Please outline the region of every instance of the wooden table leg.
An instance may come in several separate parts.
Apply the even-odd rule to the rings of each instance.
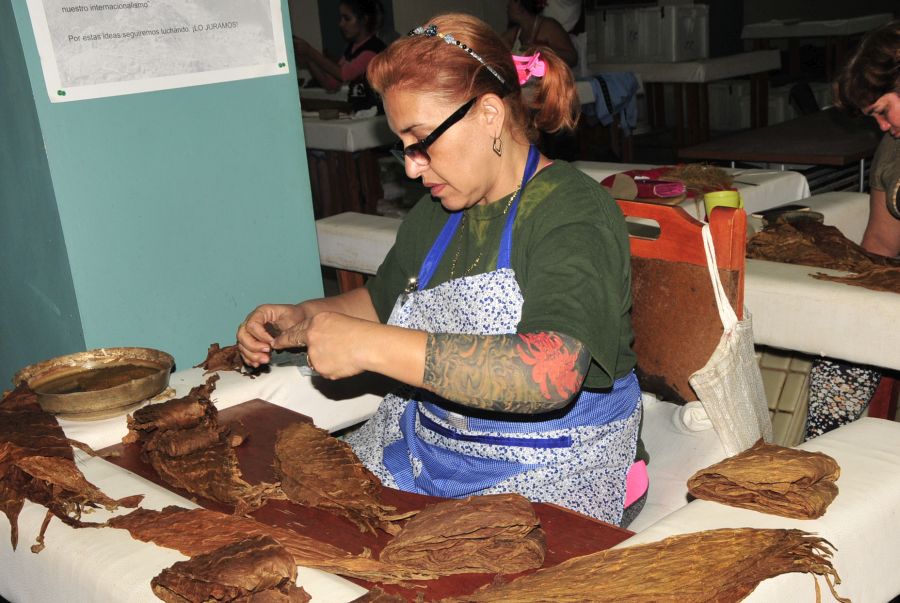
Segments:
[[[341,152],[336,154],[338,155],[338,164],[340,168],[339,174],[342,197],[339,207],[335,208],[337,213],[348,211],[362,212],[362,188],[359,177],[356,158],[353,153],[345,152]]]
[[[792,79],[795,79],[799,77],[801,73],[800,46],[800,41],[796,38],[790,38],[788,44],[789,48],[788,71]]]
[[[363,286],[365,282],[365,275],[358,272],[338,269],[336,272],[338,283],[339,291],[343,293]]]
[[[765,127],[768,123],[768,73],[762,73],[752,74],[750,79],[751,85],[751,127],[756,128]]]
[[[322,216],[322,201],[324,193],[323,188],[325,186],[320,169],[323,163],[313,152],[307,150],[307,166],[310,182],[310,186],[314,215],[317,219]]]
[[[325,158],[327,166],[327,177],[329,184],[329,194],[325,197],[322,209],[323,217],[334,215],[343,211],[344,201],[346,197],[345,186],[346,179],[342,157],[344,153],[333,151],[325,151]]]
[[[686,108],[686,122],[685,143],[689,145],[699,142],[700,120],[699,84],[694,83],[685,84]]]
[[[699,84],[699,132],[699,142],[704,142],[708,140],[710,135],[709,116],[709,94],[708,85],[706,82]]]
[[[357,153],[358,173],[362,189],[362,213],[377,214],[377,202],[384,197],[383,187],[381,182],[379,162],[377,153],[374,150],[368,149]]]
[[[655,129],[661,127],[665,124],[665,102],[663,85],[659,83],[649,83],[644,86],[647,99],[648,110],[650,126]]]
[[[684,88],[683,84],[673,83],[675,110],[675,147],[683,147],[685,143],[685,129],[684,106]]]

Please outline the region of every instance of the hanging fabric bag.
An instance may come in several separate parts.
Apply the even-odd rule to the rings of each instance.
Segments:
[[[743,320],[739,320],[725,293],[719,274],[709,224],[704,224],[702,232],[708,267],[721,321],[724,331],[716,348],[705,366],[690,376],[689,381],[704,408],[728,455],[732,456],[749,448],[761,438],[768,442],[772,442],[772,427],[760,369],[755,357],[751,316],[745,307]]]

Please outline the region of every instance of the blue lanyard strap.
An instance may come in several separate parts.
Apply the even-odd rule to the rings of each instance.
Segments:
[[[427,255],[419,271],[417,282],[417,290],[424,290],[433,276],[462,219],[463,210],[452,214],[442,229]],[[521,196],[526,184],[535,173],[540,158],[540,154],[535,145],[531,145],[521,184],[510,207],[504,227],[497,265],[497,269],[509,267],[510,263],[512,236],[512,228],[517,212]]]
[[[535,145],[531,145],[522,181],[508,213],[502,237],[497,264],[498,269],[510,267],[513,225],[516,217],[520,199],[526,185],[536,171],[540,156],[540,154]]]
[[[423,290],[431,279],[442,257],[450,243],[462,218],[462,211],[452,214],[438,236],[428,253],[420,269],[417,284],[417,290]]]

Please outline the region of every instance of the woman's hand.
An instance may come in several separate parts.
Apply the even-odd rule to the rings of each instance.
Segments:
[[[238,348],[245,363],[250,366],[256,367],[270,362],[275,337],[266,328],[266,323],[273,325],[282,332],[289,330],[305,319],[306,315],[301,305],[281,304],[266,304],[258,307],[248,315],[238,328],[237,335]]]
[[[286,329],[275,339],[272,348],[277,349],[306,346],[309,366],[327,379],[338,379],[352,376],[368,370],[367,357],[368,344],[377,339],[378,323],[360,319],[336,312],[321,312]]]

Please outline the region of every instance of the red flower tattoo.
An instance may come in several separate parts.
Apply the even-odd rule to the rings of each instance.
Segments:
[[[517,350],[520,359],[526,364],[532,366],[532,378],[535,382],[540,384],[541,391],[545,399],[551,399],[549,385],[553,385],[560,396],[567,398],[574,394],[578,389],[579,381],[576,365],[578,355],[569,351],[565,346],[563,340],[556,334],[543,332],[532,334],[519,334],[520,338],[525,345],[518,345]]]

